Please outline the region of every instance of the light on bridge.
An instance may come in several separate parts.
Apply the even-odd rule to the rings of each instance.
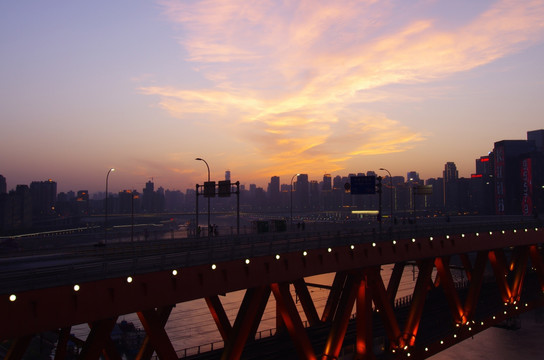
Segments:
[[[73,290],[76,291],[76,292],[80,290],[80,287],[77,283],[75,286],[74,284]]]
[[[303,256],[307,256],[308,255],[307,251],[304,251],[303,254]]]
[[[415,243],[416,241],[416,239],[414,238],[412,238],[412,242]]]
[[[355,246],[354,245],[350,245],[350,249],[353,250],[354,250]]]
[[[17,298],[15,294],[13,294],[9,296],[9,300],[12,302],[16,301]]]
[[[280,259],[280,255],[278,254],[277,253],[275,257],[277,261],[278,260]]]
[[[129,278],[128,276],[126,280],[127,282],[128,283],[132,283],[133,281],[133,279],[130,275]]]
[[[250,259],[245,259],[245,263],[247,266],[250,262]]]
[[[212,264],[211,268],[213,269],[211,270],[215,270],[217,268],[216,264]]]
[[[376,243],[374,241],[372,244],[372,247],[376,247]]]
[[[396,240],[393,240],[393,245],[396,245],[397,241],[396,243]]]
[[[428,239],[431,241],[433,241],[433,237],[432,236]]]
[[[174,269],[173,271],[172,269],[172,274],[173,276],[177,276],[178,272],[178,271]]]
[[[332,253],[332,249],[329,247],[327,251],[330,253],[331,251]]]

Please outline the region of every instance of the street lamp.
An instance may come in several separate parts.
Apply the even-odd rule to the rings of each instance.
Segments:
[[[108,184],[109,176],[111,172],[115,171],[115,169],[114,168],[110,168],[107,173],[106,180],[106,185],[105,204],[105,214],[104,231],[105,229],[104,236],[104,244],[106,244],[107,240],[108,212]]]
[[[392,225],[393,223],[393,187],[392,176],[388,169],[382,168],[379,169],[388,173],[390,180],[390,184],[391,202],[390,206],[391,206],[390,210],[390,214]]]
[[[296,174],[291,178],[290,187],[290,220],[292,226],[293,212],[293,181],[295,177],[300,175],[301,174]]]
[[[210,197],[208,197],[208,237],[210,234],[210,230],[211,226],[210,221]],[[210,169],[208,164],[204,159],[200,158],[195,158],[195,160],[204,162],[207,168],[208,174],[208,182],[210,182]],[[198,227],[198,224],[195,225]]]

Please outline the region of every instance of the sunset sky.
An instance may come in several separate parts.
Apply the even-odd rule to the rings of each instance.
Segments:
[[[25,0],[0,2],[0,174],[7,178],[8,190],[35,180],[55,179],[59,191],[78,190],[103,191],[108,168],[118,169],[109,177],[109,190],[140,189],[152,178],[156,187],[184,190],[207,179],[206,166],[195,157],[205,158],[210,166],[212,180],[222,180],[226,169],[231,171],[233,181],[265,187],[273,175],[279,176],[287,184],[295,173],[308,173],[311,180],[321,180],[324,173],[339,175],[362,172],[387,168],[392,174],[405,176],[408,171],[418,171],[422,178],[441,177],[445,162],[454,161],[464,178],[475,171],[474,160],[492,150],[494,141],[526,138],[526,132],[544,128],[544,1],[513,0],[329,1],[237,1],[231,0],[179,1],[126,0],[112,1]]]

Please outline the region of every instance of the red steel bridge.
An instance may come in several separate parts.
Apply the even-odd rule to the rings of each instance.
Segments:
[[[109,336],[116,322],[124,314],[137,314],[145,331],[145,337],[136,359],[176,359],[181,358],[164,329],[174,305],[196,299],[205,299],[214,323],[224,342],[224,347],[194,358],[239,359],[264,358],[337,359],[346,347],[352,348],[352,359],[385,359],[426,358],[487,328],[501,324],[523,312],[544,305],[544,262],[543,255],[544,229],[541,222],[533,219],[508,219],[484,217],[449,222],[441,221],[389,228],[382,233],[357,223],[339,224],[322,224],[320,229],[307,227],[306,231],[110,243],[105,246],[95,246],[82,235],[65,235],[66,241],[42,239],[25,250],[24,244],[0,243],[0,343],[7,349],[5,359],[22,359],[34,335],[52,331],[58,333],[54,359],[64,359],[72,327],[79,324],[89,324],[89,334],[83,341],[79,359],[122,359]],[[324,309],[318,312],[309,290],[308,276],[335,273]],[[257,342],[255,336],[265,308],[272,296],[275,300],[278,334]],[[419,269],[409,301],[400,305],[396,299],[400,281],[407,263]],[[230,321],[221,300],[221,294],[246,290],[234,321]],[[462,269],[468,281],[461,285],[455,282],[452,269]],[[385,281],[380,270],[385,265],[393,265],[392,275]]]

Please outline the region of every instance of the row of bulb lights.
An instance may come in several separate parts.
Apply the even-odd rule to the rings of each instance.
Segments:
[[[15,294],[11,294],[8,299],[12,302],[15,302],[17,300],[17,296]],[[75,284],[72,289],[77,293],[81,288],[79,284]],[[133,282],[133,276],[128,276],[126,280],[129,284]],[[177,276],[179,272],[175,269],[171,271],[173,276]],[[212,270],[216,270],[218,265],[212,264],[211,266]],[[250,259],[246,258],[244,262],[248,266],[250,262]],[[282,257],[278,254],[276,254],[275,257],[276,260],[278,260]],[[351,244],[350,247],[351,251],[355,249],[355,245]],[[377,243],[372,241],[372,247],[376,247]],[[303,250],[303,256],[307,256],[308,252]],[[413,244],[417,241],[414,237],[411,240]],[[398,243],[395,239],[392,242],[394,246]],[[332,252],[332,248],[329,247],[327,250],[329,253]],[[428,241],[432,241],[435,239],[431,236]],[[491,231],[489,231],[489,235],[492,235],[494,233]],[[451,237],[448,235],[446,235],[446,239],[449,239]],[[513,232],[515,233],[518,231],[514,228]],[[464,232],[460,237],[465,237]],[[528,232],[527,227],[523,231]],[[505,230],[502,230],[502,234],[505,234]],[[478,236],[480,235],[478,232],[474,234]],[[538,231],[538,227],[533,230]]]

